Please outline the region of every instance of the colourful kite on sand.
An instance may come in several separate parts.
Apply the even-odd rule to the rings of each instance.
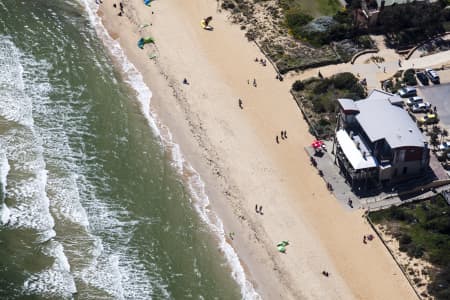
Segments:
[[[141,49],[143,49],[145,44],[150,43],[154,43],[154,39],[151,37],[147,37],[145,38],[141,38],[137,43],[138,47]]]

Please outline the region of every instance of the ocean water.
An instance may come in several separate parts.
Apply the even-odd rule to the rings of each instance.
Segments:
[[[148,107],[152,93],[143,83],[139,74],[123,55],[120,48],[106,35],[95,14],[95,1],[33,0],[0,0],[0,291],[0,299],[250,299],[259,298],[246,278],[235,252],[225,241],[221,222],[207,209],[208,201],[201,179],[184,159],[177,145],[171,140],[170,133],[160,135],[161,124]],[[114,63],[107,48],[113,53]]]

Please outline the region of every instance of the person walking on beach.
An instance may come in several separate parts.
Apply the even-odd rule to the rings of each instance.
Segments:
[[[253,86],[256,87],[257,87],[256,79],[254,77],[253,82]]]
[[[288,131],[284,130],[284,138],[287,139],[288,137],[287,136],[287,132]]]
[[[259,206],[259,214],[263,215],[263,212],[262,211],[263,207],[261,206]]]
[[[281,133],[281,137],[284,141],[284,131],[282,129]]]
[[[276,143],[279,144],[279,139],[277,134],[276,139]]]
[[[259,213],[258,206],[256,203],[255,208],[256,213]]]
[[[243,109],[243,103],[241,99],[239,97],[238,104],[241,109]]]

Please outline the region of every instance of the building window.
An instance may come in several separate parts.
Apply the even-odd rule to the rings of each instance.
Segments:
[[[407,169],[409,168],[405,167],[403,169],[403,174],[407,174]]]

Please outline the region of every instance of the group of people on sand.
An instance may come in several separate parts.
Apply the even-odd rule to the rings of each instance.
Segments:
[[[363,238],[363,243],[366,244],[368,240],[369,241],[372,241],[374,238],[375,237],[371,234],[367,235],[368,236],[364,235]]]
[[[256,203],[255,208],[256,213],[263,215],[262,209],[264,208],[262,206],[258,206],[258,203],[257,205]]]
[[[265,59],[261,58],[262,59],[255,58],[255,62],[257,62],[261,63],[261,65],[265,67],[267,65],[267,61]]]
[[[287,132],[286,130],[282,130],[280,135],[283,140],[286,139],[287,139]],[[277,144],[279,144],[280,140],[279,142],[279,137],[277,134],[275,139]]]
[[[119,2],[120,13],[119,11],[118,16],[122,16],[124,13],[124,6],[122,2]],[[115,2],[113,5],[114,8],[117,8],[117,4]],[[101,4],[103,2],[100,0],[99,1],[100,1]],[[98,0],[95,0],[97,1],[98,1]]]
[[[256,79],[254,77],[253,82],[254,83],[252,83],[254,87],[257,87]],[[247,80],[247,84],[250,84],[250,80]]]

